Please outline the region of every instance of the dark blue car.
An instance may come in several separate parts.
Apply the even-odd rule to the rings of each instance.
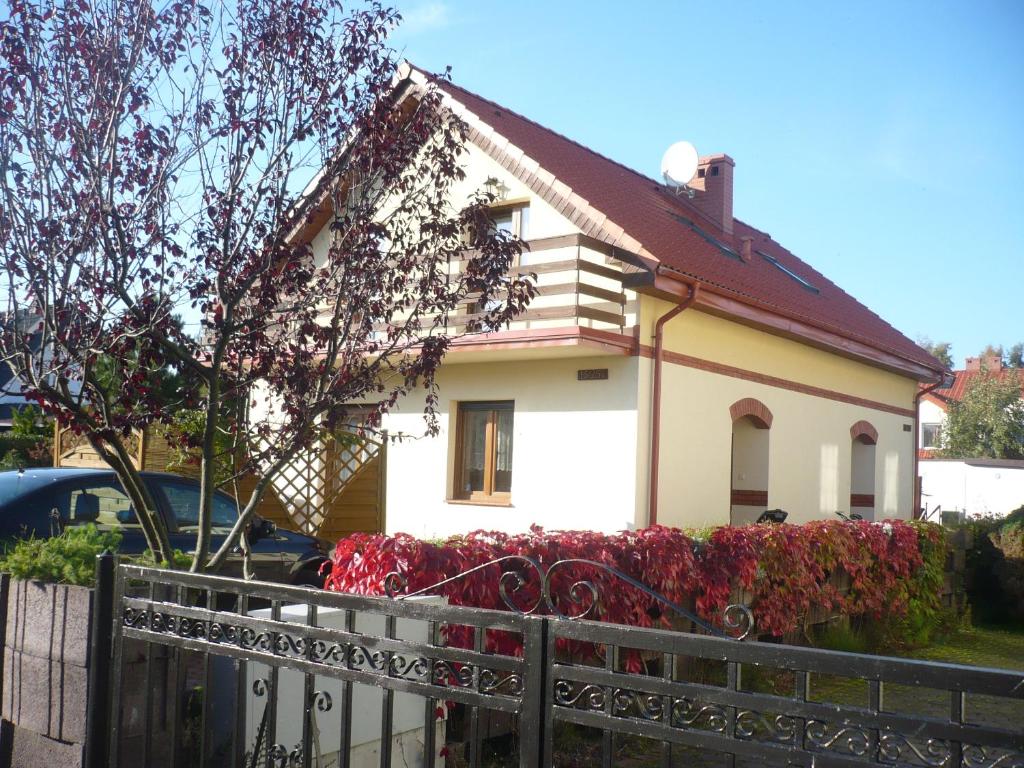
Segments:
[[[129,499],[112,470],[64,468],[33,468],[20,471],[0,471],[0,541],[33,535],[38,538],[55,535],[66,527],[91,523],[103,530],[119,530],[123,537],[119,552],[133,555],[142,554],[148,547]],[[256,579],[291,584],[322,585],[321,567],[327,560],[327,544],[312,537],[278,529],[273,523],[254,516],[248,530]],[[192,479],[165,473],[143,472],[142,475],[167,526],[172,547],[190,554],[195,548],[198,521],[199,483]],[[230,495],[217,491],[213,499],[211,551],[216,551],[237,519],[237,505]],[[221,570],[221,575],[238,577],[242,576],[242,559],[238,548]]]

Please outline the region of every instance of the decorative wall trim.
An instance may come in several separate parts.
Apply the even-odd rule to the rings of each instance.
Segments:
[[[665,350],[663,357],[665,362],[727,376],[849,404],[912,418],[916,416],[913,410],[855,396],[829,389],[815,386],[710,361]],[[639,345],[638,355],[653,358],[653,348],[648,345]]]
[[[730,406],[730,412],[733,422],[745,417],[749,418],[757,429],[770,429],[773,419],[771,411],[761,402],[753,398],[743,398]]]
[[[768,492],[761,490],[747,490],[733,489],[731,492],[731,505],[736,506],[767,507]]]
[[[859,420],[851,426],[850,432],[852,440],[858,440],[863,443],[869,445],[876,445],[878,440],[878,431],[871,423],[864,420]]]

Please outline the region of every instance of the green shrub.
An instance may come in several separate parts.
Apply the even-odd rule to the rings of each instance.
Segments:
[[[1009,611],[1018,618],[1024,618],[1024,506],[1021,506],[1002,520],[997,528],[989,534],[989,539],[1001,555],[993,567],[993,573],[1006,600]]]
[[[28,436],[16,436],[0,433],[0,470],[12,470],[24,467],[49,466],[52,462],[51,443],[47,439]]]
[[[173,551],[173,569],[184,571],[190,568],[194,559],[192,555],[177,549]],[[154,558],[152,551],[148,549],[140,556],[133,559],[133,562],[139,565],[149,567],[163,567],[162,563],[157,563]]]
[[[812,638],[814,647],[853,653],[869,653],[877,649],[873,638],[869,637],[864,631],[859,630],[848,621],[830,622],[815,629]]]
[[[0,561],[0,569],[8,572],[18,579],[93,587],[95,580],[95,562],[97,556],[107,550],[116,551],[122,539],[120,532],[101,532],[93,524],[69,528],[59,536],[45,539],[29,538],[16,541]]]
[[[12,426],[9,432],[0,433],[0,470],[17,469],[21,467],[48,466],[52,464],[52,441],[53,433],[52,422],[46,419],[38,407],[29,405],[12,410]]]

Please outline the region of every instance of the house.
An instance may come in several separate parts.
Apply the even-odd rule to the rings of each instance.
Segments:
[[[1013,378],[1019,379],[1024,397],[1024,376],[1019,369],[1006,367],[1000,355],[986,355],[966,358],[965,369],[953,371],[951,380],[938,387],[925,387],[920,399],[918,416],[921,426],[918,448],[920,459],[936,458],[936,452],[942,447],[942,437],[950,404],[961,400],[978,379],[988,377],[1003,381]]]
[[[942,438],[950,405],[961,400],[979,378],[989,377],[1004,381],[1015,377],[1019,378],[1024,398],[1024,377],[1018,369],[1005,367],[999,354],[966,358],[965,369],[954,371],[948,385],[925,389],[919,401],[918,419],[921,425],[918,447],[923,507],[930,519],[939,519],[944,515],[1005,515],[1024,504],[1024,459],[964,459],[939,456],[937,452],[942,446]]]
[[[14,413],[31,403],[23,394],[23,385],[21,381],[12,369],[7,360],[0,359],[0,432],[9,431],[12,427]],[[16,315],[8,315],[0,318],[0,330],[9,323],[17,323],[19,331],[23,333],[35,323],[39,322],[39,316],[35,311],[30,310],[20,312]],[[38,349],[38,341],[41,336],[29,334],[30,343],[34,349]]]
[[[471,127],[464,155],[466,178],[452,193],[456,201],[486,186],[500,191],[492,218],[528,243],[518,269],[538,274],[539,298],[507,330],[464,338],[451,350],[438,376],[442,401],[440,435],[390,445],[386,466],[387,530],[436,537],[480,528],[522,531],[532,524],[611,531],[660,524],[694,526],[749,523],[771,508],[783,508],[792,523],[854,511],[870,518],[910,517],[915,507],[915,417],[919,384],[938,381],[945,370],[938,361],[768,235],[733,215],[734,160],[724,153],[701,158],[692,199],[481,96],[438,80],[445,104]],[[391,434],[421,435],[423,402],[410,397],[388,415],[384,425]],[[434,78],[412,66],[402,67],[400,88],[426,88]],[[327,248],[326,224],[312,238],[314,250]]]

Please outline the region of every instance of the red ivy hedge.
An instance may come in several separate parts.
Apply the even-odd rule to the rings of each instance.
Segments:
[[[758,634],[783,635],[796,631],[811,610],[820,607],[853,616],[900,618],[912,600],[938,601],[934,574],[941,571],[945,552],[939,525],[905,522],[819,521],[800,525],[759,525],[716,528],[705,541],[695,540],[681,530],[661,526],[610,535],[584,531],[547,532],[536,525],[525,535],[478,531],[437,544],[402,535],[356,534],[338,542],[332,557],[333,566],[325,588],[337,591],[374,595],[382,594],[385,575],[396,570],[408,580],[407,592],[413,592],[500,557],[523,555],[538,561],[545,570],[556,561],[575,558],[598,561],[619,569],[677,604],[696,607],[698,615],[717,624],[738,587],[749,593]],[[583,579],[594,583],[601,598],[588,618],[643,627],[670,625],[671,612],[662,610],[656,601],[605,572],[582,564],[557,570],[552,589],[561,611],[572,616],[582,609],[570,599],[572,584]],[[498,589],[501,570],[518,570],[526,576],[526,584],[512,595],[517,605],[530,608],[540,599],[539,578],[521,565],[511,562],[483,570],[438,590],[453,604],[505,610]],[[515,654],[518,640],[503,633],[488,633],[488,650]],[[841,570],[849,575],[849,590],[842,595],[832,575]],[[463,644],[457,632],[448,641]],[[590,596],[581,593],[585,605]]]

